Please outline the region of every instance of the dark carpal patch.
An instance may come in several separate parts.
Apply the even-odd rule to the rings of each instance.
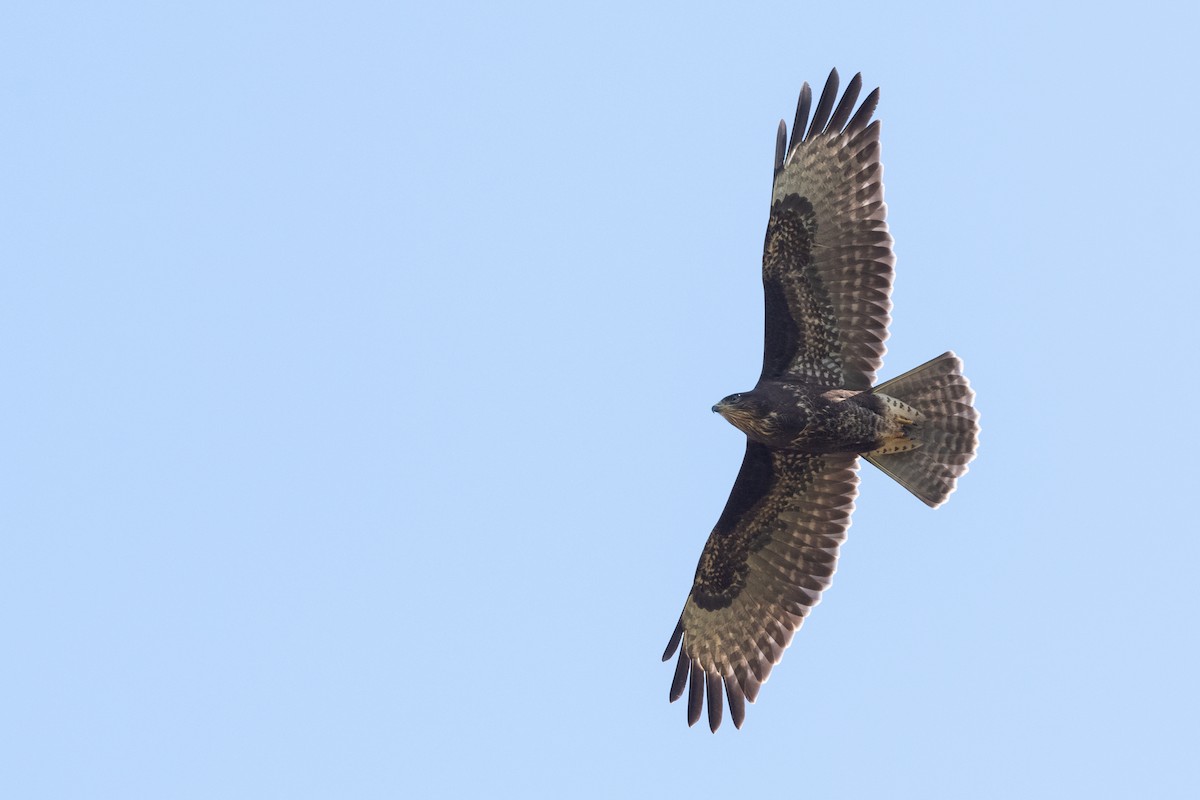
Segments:
[[[829,386],[841,386],[843,376],[833,367],[839,347],[837,320],[832,301],[813,264],[813,248],[819,225],[812,204],[806,197],[793,193],[773,202],[764,249],[763,275],[765,307],[765,334],[763,378],[776,378],[788,372],[798,372]]]
[[[728,607],[744,588],[749,568],[748,555],[766,545],[773,531],[768,522],[774,519],[786,501],[807,487],[823,468],[821,460],[807,455],[774,453],[764,445],[749,441],[741,472],[724,510],[700,559],[692,592],[693,599],[700,608],[710,611]]]
[[[804,344],[802,328],[791,312],[788,294],[782,281],[792,276],[772,266],[790,261],[796,264],[810,264],[817,227],[815,213],[810,201],[799,194],[790,194],[772,204],[764,244],[764,266],[765,336],[763,377],[777,377],[785,372],[794,356]]]

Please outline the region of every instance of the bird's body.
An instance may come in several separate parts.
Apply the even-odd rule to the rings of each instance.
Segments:
[[[867,453],[884,447],[904,436],[905,422],[899,411],[883,399],[871,393],[812,386],[803,382],[782,380],[766,380],[759,383],[753,391],[730,396],[713,408],[752,440],[770,447],[811,454],[848,453]]]
[[[877,89],[855,110],[862,79],[856,75],[839,102],[837,70],[832,72],[809,123],[812,94],[804,84],[790,143],[781,121],[776,145],[775,174],[762,268],[765,316],[763,369],[755,389],[728,397],[712,407],[748,437],[744,461],[727,503],[702,552],[691,591],[663,659],[680,652],[670,695],[672,702],[688,692],[688,724],[697,722],[707,700],[710,729],[717,730],[726,700],[736,726],[743,724],[746,700],[753,701],[797,629],[830,584],[850,520],[857,488],[857,462],[860,454],[931,507],[944,503],[976,453],[978,424],[973,395],[958,358],[949,352],[880,385],[874,375],[881,366],[890,315],[894,258],[887,226],[879,154],[879,123],[869,121],[878,101]]]

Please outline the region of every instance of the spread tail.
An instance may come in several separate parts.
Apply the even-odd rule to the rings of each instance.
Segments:
[[[872,394],[888,396],[912,407],[920,413],[921,419],[904,432],[917,446],[898,452],[876,451],[865,455],[866,459],[894,479],[928,505],[934,507],[944,503],[955,488],[957,479],[966,472],[978,446],[979,416],[973,405],[975,395],[962,371],[962,363],[953,352],[948,352],[870,390]]]

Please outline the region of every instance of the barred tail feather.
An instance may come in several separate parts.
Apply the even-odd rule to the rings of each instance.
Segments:
[[[894,479],[928,505],[934,507],[943,504],[955,489],[957,480],[967,471],[969,462],[974,459],[978,445],[979,415],[973,405],[975,395],[962,371],[962,363],[953,352],[948,352],[912,370],[871,389],[872,393],[890,396],[910,405],[923,415],[923,419],[906,433],[919,442],[919,447],[901,452],[866,454],[866,459]]]

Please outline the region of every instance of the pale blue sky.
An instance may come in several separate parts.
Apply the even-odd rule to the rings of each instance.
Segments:
[[[986,3],[720,4],[42,3],[0,11],[0,361],[2,392],[0,779],[9,798],[783,797],[822,798],[1192,798],[1200,784],[1194,344],[1198,14],[1183,3],[1096,4]],[[869,465],[836,581],[737,730],[687,729],[683,707],[666,704],[672,666],[658,662],[741,459],[742,436],[708,409],[721,396],[753,385],[761,350],[760,259],[777,119],[791,116],[802,80],[820,85],[831,66],[881,88],[886,192],[899,265],[886,379],[950,348],[963,356],[983,413],[982,452],[949,504],[933,513]]]

